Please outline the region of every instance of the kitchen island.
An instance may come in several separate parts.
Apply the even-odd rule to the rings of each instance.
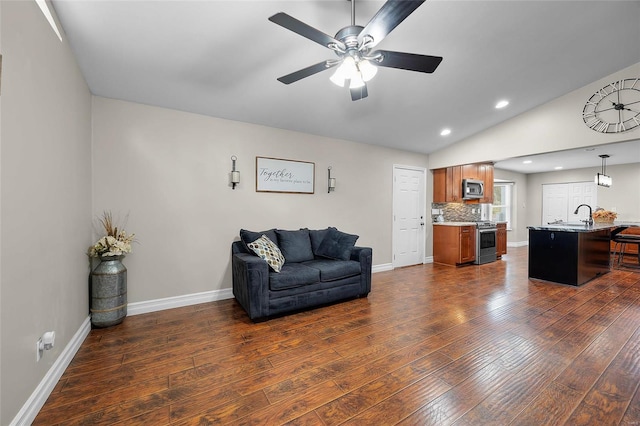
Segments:
[[[600,275],[610,272],[610,242],[612,231],[617,230],[620,226],[610,223],[596,223],[591,225],[566,223],[560,224],[527,227],[529,231],[529,277],[560,283],[574,285],[581,285]]]

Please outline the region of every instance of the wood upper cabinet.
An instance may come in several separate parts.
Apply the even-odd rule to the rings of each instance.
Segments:
[[[468,164],[460,166],[462,170],[462,179],[469,179],[484,180],[484,169],[481,176],[480,165],[478,164]]]
[[[492,203],[493,199],[493,164],[468,164],[460,166],[454,166],[446,168],[433,170],[434,185],[433,198],[434,203],[456,202],[477,203]],[[485,195],[483,199],[477,200],[462,200],[462,179],[473,179],[482,180],[485,184]]]
[[[484,198],[479,201],[482,203],[486,203],[490,204],[493,203],[493,195],[494,173],[494,168],[492,164],[483,164],[478,166],[482,169],[483,181],[485,182],[484,193]]]
[[[503,255],[507,254],[507,232],[506,223],[496,223],[497,230],[496,235],[496,253],[497,257],[501,257]]]
[[[443,169],[435,169],[433,172],[434,183],[433,202],[437,203],[454,202],[461,202],[462,181],[461,166],[456,166]]]
[[[433,250],[435,263],[445,264],[454,266],[460,264],[469,263],[475,261],[476,234],[476,230],[475,226],[462,226],[434,225],[433,230],[434,246]]]
[[[446,190],[447,186],[446,179],[446,173],[447,169],[434,169],[433,172],[433,180],[434,184],[433,195],[433,203],[443,203],[447,202],[446,197]]]

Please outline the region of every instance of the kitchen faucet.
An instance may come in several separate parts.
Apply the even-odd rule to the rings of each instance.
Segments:
[[[581,220],[587,225],[593,225],[592,212],[592,207],[587,204],[581,204],[575,209],[574,214],[578,214],[578,209],[579,211],[580,207],[585,206],[589,209],[589,215],[587,220]]]

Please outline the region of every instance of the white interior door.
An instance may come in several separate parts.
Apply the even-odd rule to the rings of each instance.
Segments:
[[[425,183],[426,169],[414,168],[403,166],[394,166],[393,180],[393,266],[398,267],[420,264],[424,262],[425,230],[425,214],[426,209],[425,202]]]
[[[568,219],[567,213],[569,196],[569,184],[544,184],[543,187],[542,224],[544,225],[561,220],[566,222]]]
[[[588,209],[583,207],[579,210],[577,215],[573,213],[579,204],[586,204],[591,206],[592,210],[595,209],[597,201],[597,188],[595,182],[578,182],[569,184],[569,193],[568,216],[569,222],[575,222],[588,219]]]
[[[595,209],[597,202],[597,188],[595,182],[574,182],[576,183],[552,184],[543,184],[543,192],[542,224],[547,224],[559,220],[567,222],[576,222],[587,219],[588,215],[588,209],[584,208],[580,209],[577,215],[573,213],[578,205],[582,204],[586,204]]]

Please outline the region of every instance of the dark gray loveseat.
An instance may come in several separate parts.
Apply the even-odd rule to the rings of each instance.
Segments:
[[[343,233],[333,227],[321,230],[313,230],[303,229],[295,231],[279,230],[274,229],[262,232],[240,231],[241,241],[232,242],[232,259],[233,293],[235,298],[248,314],[251,320],[257,321],[284,314],[348,299],[367,296],[371,288],[372,248],[354,246],[357,236]],[[247,245],[263,235],[277,245],[285,259],[279,273],[273,270],[267,262],[254,253]]]

